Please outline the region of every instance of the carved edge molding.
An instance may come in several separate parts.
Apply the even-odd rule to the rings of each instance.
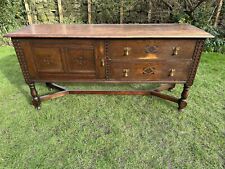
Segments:
[[[105,42],[105,53],[106,63],[105,67],[106,65],[105,70],[105,76],[107,80],[109,79],[110,71],[110,59],[108,50],[109,48],[109,42],[107,39]]]
[[[27,64],[25,60],[24,53],[23,49],[22,49],[20,41],[17,39],[12,39],[13,45],[15,49],[19,63],[24,77],[26,83],[28,84],[33,83],[30,80],[30,75],[29,73]]]
[[[201,56],[202,52],[204,48],[204,46],[205,40],[197,40],[196,45],[192,59],[193,59],[193,61],[190,71],[186,85],[187,84],[188,86],[192,86],[193,84],[193,83],[197,70]]]

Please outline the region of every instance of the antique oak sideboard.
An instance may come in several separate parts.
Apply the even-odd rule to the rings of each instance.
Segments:
[[[193,26],[186,24],[123,24],[119,25],[113,24],[85,25],[80,24],[76,25],[54,24],[41,24],[37,25],[31,25],[24,28],[13,33],[9,33],[4,37],[11,37],[23,74],[24,78],[30,89],[32,98],[32,103],[38,110],[42,101],[60,97],[69,94],[100,94],[151,95],[177,103],[180,111],[186,107],[189,88],[193,83],[200,59],[204,44],[205,38],[212,38],[213,36],[206,32]],[[128,91],[91,91],[69,90],[54,83],[57,82],[72,82],[131,83],[157,83],[161,84],[158,88],[150,90]],[[35,86],[36,81],[46,83],[47,87],[57,89],[56,93],[39,96]],[[176,84],[183,84],[184,88],[179,98],[162,93],[163,90],[170,90],[174,88]]]

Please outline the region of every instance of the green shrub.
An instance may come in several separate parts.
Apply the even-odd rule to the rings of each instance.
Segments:
[[[215,36],[215,38],[207,39],[206,42],[205,47],[205,51],[210,52],[214,52],[225,53],[225,30],[223,27],[223,26],[216,27],[212,26],[213,24],[213,19],[214,9],[215,9],[210,3],[206,3],[201,7],[197,8],[193,14],[193,18],[192,18],[184,12],[183,11],[175,10],[172,18],[173,22],[186,23],[188,23],[194,25],[199,28],[203,29],[208,32]],[[224,13],[225,9],[225,4],[223,7],[222,13]]]
[[[10,41],[8,39],[1,37],[6,33],[16,29],[17,28],[21,27],[21,26],[26,24],[26,19],[24,10],[24,6],[22,2],[22,0],[0,0],[0,9],[1,13],[0,18],[0,46],[4,44],[6,44]]]
[[[214,52],[225,53],[225,31],[222,29],[215,28],[211,26],[206,26],[204,29],[208,32],[215,36],[215,38],[211,39],[207,39],[206,41],[205,50],[209,52]]]

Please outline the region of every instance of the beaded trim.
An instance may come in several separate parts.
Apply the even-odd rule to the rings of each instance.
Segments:
[[[27,64],[24,57],[24,52],[21,46],[21,44],[19,40],[17,39],[12,39],[13,45],[15,49],[19,63],[24,77],[26,83],[31,83],[30,79],[30,75],[29,73]]]
[[[193,83],[197,70],[198,66],[201,56],[202,50],[203,52],[204,44],[205,40],[197,40],[196,45],[192,59],[193,59],[193,61],[190,72],[188,77],[187,84],[189,86],[191,86]]]

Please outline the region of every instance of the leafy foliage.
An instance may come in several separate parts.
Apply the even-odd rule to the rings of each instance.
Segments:
[[[0,3],[0,12],[1,10],[0,19],[0,45],[1,45],[8,42],[7,40],[2,38],[2,35],[8,32],[20,27],[25,24],[26,24],[26,16],[23,4],[22,5],[22,0],[1,0]]]
[[[209,52],[216,52],[225,53],[225,38],[224,40],[225,35],[225,31],[222,29],[215,28],[211,26],[205,26],[204,29],[208,32],[209,32],[216,37],[212,39],[207,39],[206,41],[205,50]]]
[[[192,15],[188,14],[188,12],[185,12],[182,7],[181,9],[173,10],[173,16],[172,14],[173,22],[186,23],[188,23],[196,26],[203,29],[208,32],[215,36],[215,38],[211,39],[207,39],[205,47],[205,50],[209,52],[216,52],[225,53],[225,41],[224,36],[225,38],[225,30],[224,32],[225,25],[220,25],[220,27],[214,27],[213,24],[213,19],[215,10],[214,1],[205,1],[207,2],[201,4],[201,6],[200,6],[194,10]],[[225,19],[225,12],[224,14],[225,9],[225,5],[224,4],[222,11],[222,17],[224,17]]]
[[[93,23],[119,23],[119,3],[120,5],[119,0],[113,1],[115,0],[109,0],[102,2],[102,0],[94,0],[93,3],[92,7],[93,15],[93,20],[92,18]]]

